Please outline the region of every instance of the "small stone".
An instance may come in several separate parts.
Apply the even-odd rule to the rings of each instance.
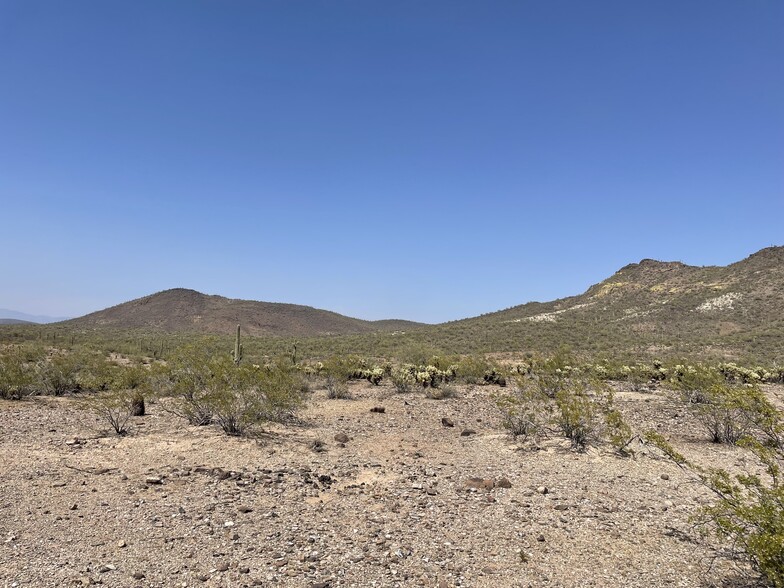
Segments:
[[[254,511],[251,507],[244,505],[242,505],[238,507],[238,511],[241,513],[246,514]]]
[[[107,564],[99,567],[98,571],[100,572],[98,573],[106,573],[112,571],[113,571],[117,568],[113,565],[111,564]]]
[[[501,478],[495,482],[495,487],[500,488],[508,489],[512,487],[512,485],[510,481],[506,478]]]
[[[469,489],[480,490],[491,490],[495,485],[494,481],[490,479],[476,478],[468,478],[464,483],[464,487]]]
[[[454,422],[450,419],[444,416],[441,420],[441,424],[445,427],[453,427],[455,426]]]
[[[334,436],[334,440],[339,443],[345,443],[349,442],[350,439],[348,435],[344,433],[339,433]]]
[[[239,573],[242,574],[246,574],[250,573],[250,568],[248,567],[243,567],[239,568]]]
[[[370,409],[371,414],[372,413],[385,413],[385,407],[383,406],[376,406]]]
[[[668,474],[664,473],[662,474],[661,474],[660,478],[665,481],[670,479]]]
[[[144,573],[140,571],[135,571],[137,572],[133,572],[131,575],[134,579],[139,580],[143,579],[146,577]]]
[[[78,506],[75,502],[74,504],[73,503],[69,508],[69,510],[77,510]]]
[[[545,486],[540,486],[536,489],[537,493],[544,495],[549,493],[549,491],[547,487]]]
[[[466,429],[462,431],[461,434],[462,437],[466,437],[471,436],[476,434],[476,431],[472,429]]]
[[[211,577],[207,574],[201,574],[197,576],[197,579],[202,582],[207,582],[210,578]]]
[[[556,504],[554,507],[554,509],[560,511],[564,511],[568,509],[569,508],[567,504]]]
[[[120,548],[124,548],[128,545],[127,544],[124,540],[120,540],[119,542],[118,540],[117,547]]]
[[[543,534],[541,534],[537,537],[537,541],[542,542],[546,541],[545,540],[545,538]]]
[[[162,484],[162,478],[158,476],[149,476],[145,478],[145,482],[149,485],[158,485]]]
[[[220,572],[224,572],[228,571],[230,565],[226,562],[222,562],[215,568]]]
[[[308,554],[307,558],[307,561],[314,562],[319,561],[319,560],[321,556],[319,552],[317,551],[313,551]]]

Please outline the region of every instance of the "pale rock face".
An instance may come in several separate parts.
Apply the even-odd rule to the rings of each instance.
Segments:
[[[699,312],[704,312],[730,310],[734,308],[734,303],[740,300],[743,296],[739,293],[727,293],[720,296],[707,300],[695,309]]]

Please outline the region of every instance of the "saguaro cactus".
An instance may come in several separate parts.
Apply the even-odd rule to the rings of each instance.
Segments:
[[[240,340],[240,334],[241,328],[238,323],[237,328],[234,351],[232,353],[234,359],[234,363],[238,366],[242,358],[242,346]]]

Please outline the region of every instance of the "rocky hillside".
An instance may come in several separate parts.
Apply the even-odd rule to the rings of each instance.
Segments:
[[[647,259],[624,267],[609,278],[591,287],[583,294],[546,303],[530,303],[483,316],[437,326],[437,341],[452,342],[459,347],[467,338],[476,340],[481,348],[488,351],[551,349],[563,343],[588,353],[689,353],[700,352],[728,357],[750,355],[773,359],[784,358],[784,247],[770,247],[762,250],[739,262],[726,266],[695,267],[678,262],[662,262]]]
[[[324,335],[351,334],[410,329],[420,324],[401,320],[366,321],[345,316],[332,312],[299,305],[233,299],[212,295],[206,295],[189,289],[171,289],[131,301],[72,320],[62,324],[75,328],[152,329],[171,333],[184,332],[219,333],[231,333],[237,324],[241,324],[244,332],[250,335],[269,335],[306,337]]]

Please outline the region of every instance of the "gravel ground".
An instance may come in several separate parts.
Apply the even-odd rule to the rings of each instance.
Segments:
[[[352,385],[353,400],[328,400],[323,391],[315,392],[298,425],[271,427],[253,439],[226,438],[216,427],[191,427],[156,404],[148,405],[148,415],[133,419],[131,435],[121,438],[107,434],[104,424],[69,398],[0,403],[0,586],[219,586],[366,587],[370,586],[649,587],[735,586],[736,566],[696,530],[689,517],[711,497],[690,475],[639,444],[634,458],[620,458],[603,446],[577,454],[555,437],[533,445],[514,443],[501,427],[491,387],[461,388],[459,397],[432,401],[421,394],[393,395],[390,388]],[[659,428],[691,459],[730,468],[754,465],[745,450],[710,444],[690,414],[668,392],[636,393],[620,390],[615,399],[635,429]],[[385,406],[383,414],[369,411],[373,406]]]

